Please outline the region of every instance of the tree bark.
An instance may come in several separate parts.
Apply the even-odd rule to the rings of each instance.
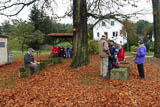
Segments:
[[[89,64],[88,49],[88,38],[87,21],[87,9],[86,0],[73,0],[73,37],[74,35],[73,42],[73,56],[71,66],[72,68],[76,68],[84,65],[88,65]]]
[[[160,0],[152,0],[153,7],[153,11],[154,23],[154,33],[155,41],[154,44],[155,42],[154,47],[154,56],[158,58],[160,58]]]

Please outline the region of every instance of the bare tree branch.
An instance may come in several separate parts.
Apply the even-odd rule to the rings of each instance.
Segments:
[[[12,0],[6,0],[8,1],[0,2],[0,15],[7,16],[7,17],[14,16],[18,15],[24,8],[36,3],[38,6],[41,6],[41,9],[47,8],[51,8],[51,3],[56,1],[54,0],[17,0],[16,2]],[[14,12],[12,12],[11,13],[11,8],[12,10],[13,11],[14,9]],[[9,11],[8,13],[6,12]]]

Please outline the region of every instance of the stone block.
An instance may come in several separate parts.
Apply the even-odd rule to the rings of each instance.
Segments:
[[[46,67],[52,65],[56,64],[61,63],[61,58],[57,57],[55,58],[54,58],[46,60],[41,60],[40,62],[40,66],[39,64],[40,70],[41,70]],[[33,74],[34,73],[34,69],[32,68],[30,68],[26,67],[28,68],[20,67],[19,70],[19,76],[20,78],[27,77]]]
[[[61,63],[61,58],[57,57],[52,58],[47,60],[41,60],[40,63],[40,69],[42,69],[46,67],[47,66],[53,65],[56,64]]]
[[[121,65],[118,67],[123,68],[127,68],[128,69],[128,73],[130,73],[130,66],[129,62],[125,62],[124,64],[123,62],[119,64]]]
[[[20,67],[19,70],[19,76],[20,78],[27,77],[33,74],[34,70],[30,68],[28,68]]]
[[[110,79],[113,80],[119,80],[126,81],[128,78],[129,72],[128,74],[128,69],[126,68],[114,68],[116,69],[112,69],[110,75]]]
[[[130,64],[130,63],[125,61],[121,61],[120,64]]]

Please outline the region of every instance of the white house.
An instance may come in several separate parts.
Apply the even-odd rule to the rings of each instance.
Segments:
[[[5,36],[0,35],[0,65],[7,64],[8,62],[8,41],[7,43],[8,38],[9,37]]]
[[[93,39],[96,40],[100,40],[100,39],[104,33],[105,34],[107,35],[109,40],[114,40],[114,42],[116,42],[118,44],[123,45],[127,43],[127,33],[123,34],[122,30],[123,26],[121,23],[112,19],[108,19],[110,20],[105,20],[101,21],[94,26],[93,29]]]

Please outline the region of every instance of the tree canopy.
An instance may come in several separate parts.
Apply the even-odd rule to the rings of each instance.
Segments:
[[[12,40],[13,38],[16,39],[19,43],[20,44],[21,44],[22,51],[23,51],[24,47],[25,44],[29,46],[31,46],[36,49],[38,49],[41,43],[43,43],[44,38],[44,34],[40,31],[39,30],[35,31],[33,30],[35,29],[32,23],[27,22],[20,20],[13,20],[13,25],[10,26],[10,31],[9,36]]]

